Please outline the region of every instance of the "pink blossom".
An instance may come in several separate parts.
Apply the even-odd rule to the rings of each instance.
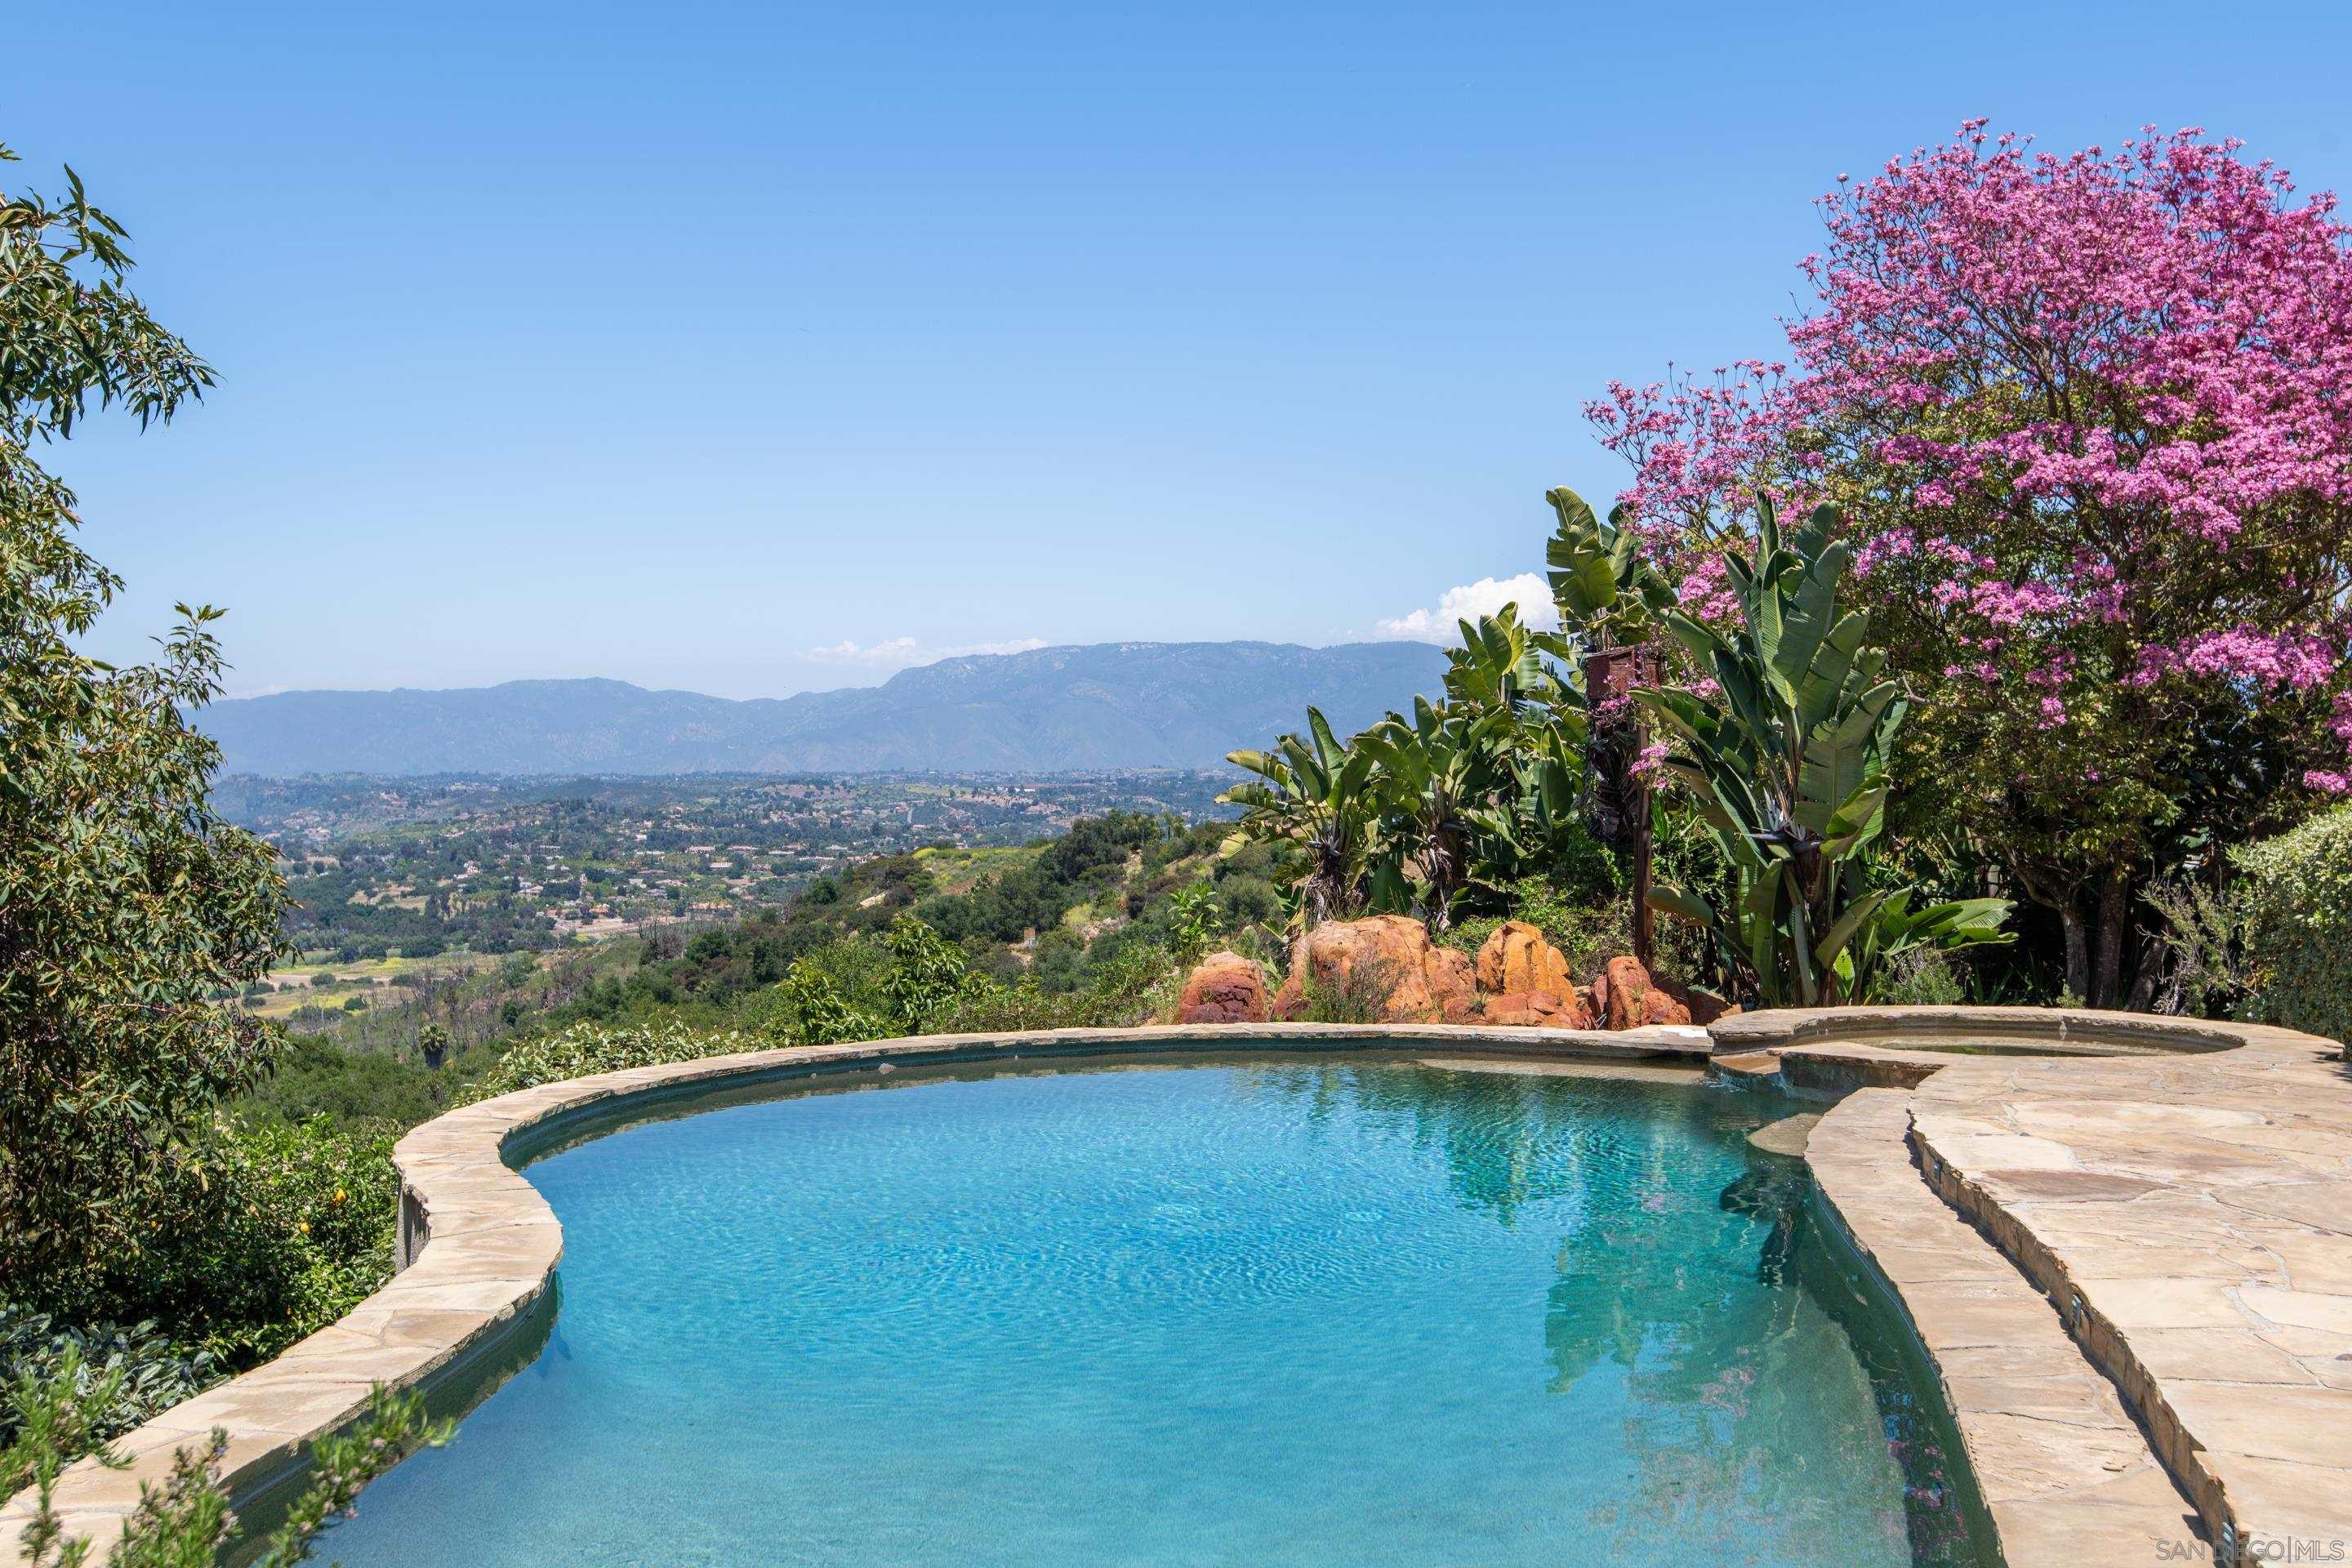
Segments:
[[[1850,516],[1855,570],[1875,598],[1908,605],[1936,645],[1912,651],[1916,668],[2024,685],[2042,725],[2057,725],[2089,681],[2134,695],[2133,713],[2185,712],[2189,703],[2327,703],[2326,735],[2352,751],[2352,235],[2331,195],[2299,196],[2284,173],[2193,128],[2060,154],[1969,121],[1951,141],[1894,159],[1821,197],[1827,243],[1799,265],[1815,297],[1810,312],[1786,323],[1789,361],[1750,360],[1636,388],[1614,383],[1585,409],[1603,445],[1633,466],[1624,500],[1653,558],[1706,615],[1727,610],[1713,557],[1751,522],[1757,492],[1798,513],[1830,493],[1862,496]],[[2335,789],[2333,761],[2302,774],[2308,788]]]
[[[2299,691],[2323,685],[2336,674],[2344,661],[2339,643],[2316,634],[2287,632],[2265,634],[2243,626],[2224,630],[2197,634],[2172,647],[2149,647],[2140,650],[2140,667],[2132,679],[2137,685],[2175,671],[2195,676],[2247,680],[2267,690],[2283,687]]]

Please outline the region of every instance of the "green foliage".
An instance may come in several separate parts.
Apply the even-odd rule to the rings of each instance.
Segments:
[[[1815,1005],[1869,998],[1885,963],[1917,947],[1950,948],[2005,940],[1999,930],[2011,906],[2003,900],[1974,900],[1915,907],[1913,889],[1870,888],[1868,851],[1885,826],[1888,754],[1907,707],[1896,681],[1879,679],[1885,654],[1866,647],[1867,614],[1837,612],[1837,594],[1851,552],[1834,538],[1835,512],[1821,508],[1784,544],[1770,501],[1759,498],[1756,559],[1725,556],[1727,579],[1741,613],[1730,633],[1675,608],[1658,618],[1720,690],[1717,697],[1669,687],[1638,689],[1633,696],[1672,738],[1661,770],[1687,788],[1733,869],[1727,897],[1670,885],[1653,889],[1654,907],[1707,930],[1738,996],[1767,1005]]]
[[[902,918],[883,939],[845,938],[797,963],[784,983],[746,1013],[793,1044],[825,1044],[903,1035],[1129,1026],[1151,1021],[1172,1002],[1177,966],[1170,950],[1148,936],[1102,940],[1090,951],[1059,931],[1040,942],[1037,965],[1016,984],[1005,984],[972,970],[964,955],[919,921]],[[1044,975],[1050,953],[1067,973]]]
[[[994,985],[967,993],[953,1010],[939,1016],[934,1026],[941,1032],[997,1032],[1067,1027],[1116,1028],[1149,1024],[1165,1016],[1171,1010],[1182,973],[1170,952],[1155,942],[1141,940],[1103,944],[1108,950],[1092,955],[1071,987],[1058,992],[1046,990],[1029,979],[1013,986]]]
[[[326,1037],[297,1035],[268,1079],[237,1104],[241,1120],[298,1122],[323,1115],[341,1128],[371,1123],[386,1130],[406,1130],[456,1105],[467,1080],[487,1065],[488,1051],[477,1049],[436,1072],[383,1051],[347,1049]]]
[[[2334,809],[2278,837],[2237,850],[2231,858],[2243,879],[2248,945],[2254,969],[2255,1009],[2269,1021],[2336,1039],[2352,1041],[2352,804]]]
[[[1260,776],[1219,798],[1244,806],[1244,836],[1295,850],[1295,927],[1366,912],[1415,912],[1441,934],[1454,921],[1492,912],[1507,882],[1536,875],[1583,880],[1595,875],[1602,852],[1581,818],[1582,748],[1589,726],[1582,693],[1558,671],[1572,652],[1561,638],[1530,630],[1509,605],[1494,615],[1459,623],[1461,644],[1449,652],[1444,700],[1416,698],[1411,716],[1397,711],[1342,746],[1318,710],[1309,709],[1307,736],[1284,735],[1275,752],[1236,752],[1229,760]]]
[[[1437,931],[1446,928],[1474,874],[1475,812],[1496,795],[1506,773],[1499,737],[1512,717],[1506,707],[1475,711],[1458,705],[1441,708],[1417,697],[1412,721],[1393,714],[1354,741],[1355,751],[1372,761],[1371,790],[1382,816],[1381,850],[1373,878],[1374,888],[1409,889],[1410,904]],[[1375,892],[1375,908],[1393,908],[1400,900]]]
[[[783,1041],[797,1045],[825,1045],[887,1037],[890,1027],[878,1016],[856,1005],[820,955],[797,960],[777,988],[769,1008]],[[837,945],[849,946],[858,939],[849,939]]]
[[[674,1020],[637,1025],[577,1024],[551,1035],[520,1041],[509,1047],[471,1090],[468,1099],[480,1100],[522,1089],[599,1073],[771,1048],[777,1041],[739,1030],[700,1030]]]
[[[909,915],[895,919],[882,941],[891,962],[879,987],[896,1032],[908,1035],[932,1032],[934,1021],[987,988],[989,981],[972,973],[963,952],[940,936],[933,928]]]
[[[1218,798],[1244,808],[1243,831],[1255,837],[1290,844],[1301,853],[1306,866],[1297,884],[1297,922],[1309,925],[1361,912],[1366,904],[1365,872],[1379,804],[1369,785],[1374,760],[1363,752],[1341,746],[1320,710],[1307,709],[1307,734],[1281,736],[1274,752],[1236,751],[1227,760],[1257,776],[1259,782],[1240,784]]]
[[[1310,964],[1299,975],[1304,1021],[1318,1023],[1357,1025],[1385,1022],[1387,1000],[1394,992],[1397,977],[1392,967],[1374,961],[1352,965],[1342,973],[1328,976],[1316,973]]]
[[[100,1561],[109,1568],[206,1568],[222,1561],[236,1522],[219,1477],[228,1438],[216,1428],[205,1442],[176,1451],[172,1472],[163,1485],[142,1484],[140,1499],[101,1559],[92,1557],[99,1542],[68,1538],[54,1508],[55,1489],[68,1465],[87,1454],[110,1469],[129,1466],[108,1444],[106,1427],[126,1398],[121,1369],[90,1377],[78,1352],[69,1352],[52,1373],[20,1377],[3,1390],[14,1437],[0,1456],[0,1496],[31,1489],[34,1514],[18,1539],[27,1568],[83,1568]],[[420,1395],[377,1387],[347,1431],[318,1440],[309,1452],[310,1480],[289,1507],[286,1520],[251,1560],[254,1568],[287,1568],[309,1559],[310,1543],[329,1521],[351,1507],[364,1486],[417,1450],[448,1441],[452,1424],[427,1419]]]
[[[2259,984],[2251,952],[2251,910],[2246,881],[2220,893],[2192,877],[2172,881],[2149,883],[2143,890],[2147,901],[2163,921],[2156,932],[2163,955],[2152,969],[2143,966],[2143,979],[2153,979],[2149,998],[2154,1011],[2206,1017],[2248,1006],[2250,996]]]
[[[263,977],[276,954],[283,888],[267,845],[224,824],[210,805],[209,779],[218,751],[186,719],[217,692],[222,665],[210,607],[186,608],[156,664],[111,667],[79,651],[120,581],[75,545],[71,493],[31,458],[36,442],[67,437],[89,403],[121,405],[142,423],[165,419],[211,382],[210,371],[121,286],[130,265],[120,227],[92,205],[68,172],[69,197],[53,205],[35,195],[0,198],[0,1274],[28,1297],[63,1299],[102,1260],[134,1247],[158,1189],[210,1110],[256,1081],[275,1048],[274,1037],[222,998]]]
[[[1206,953],[1221,933],[1223,922],[1220,896],[1214,883],[1204,878],[1178,889],[1171,897],[1171,923],[1174,958],[1179,964],[1192,965]]]
[[[1473,954],[1505,921],[1517,920],[1536,925],[1566,959],[1572,973],[1596,973],[1609,958],[1631,951],[1631,903],[1629,899],[1594,890],[1590,885],[1566,884],[1546,878],[1527,878],[1507,886],[1503,909],[1496,914],[1465,923],[1447,934],[1447,943]]]
[[[175,1332],[238,1366],[257,1362],[341,1317],[390,1278],[397,1195],[388,1132],[343,1131],[320,1117],[307,1121],[227,1127],[171,1187],[142,1248],[110,1278],[114,1300],[173,1324]]]
[[[1650,640],[1657,617],[1675,603],[1673,589],[1643,557],[1638,534],[1627,524],[1624,506],[1614,507],[1604,522],[1573,489],[1561,486],[1546,493],[1558,519],[1556,532],[1547,546],[1547,574],[1563,626],[1576,628],[1588,647],[1633,647]]]
[[[1932,949],[1916,948],[1887,963],[1872,999],[1877,1004],[1890,1005],[1958,1005],[1967,999],[1966,988],[1947,954]]]
[[[309,1454],[310,1478],[253,1568],[287,1568],[308,1559],[310,1543],[330,1521],[351,1509],[366,1485],[419,1449],[445,1445],[454,1433],[454,1422],[427,1418],[422,1397],[413,1393],[396,1393],[377,1384],[359,1419],[349,1430],[317,1440]]]
[[[219,1356],[208,1350],[184,1345],[165,1336],[152,1319],[131,1325],[61,1326],[47,1314],[0,1306],[0,1389],[64,1378],[95,1438],[118,1436],[222,1380],[229,1373]],[[0,1403],[0,1447],[16,1440],[19,1420],[14,1402]]]

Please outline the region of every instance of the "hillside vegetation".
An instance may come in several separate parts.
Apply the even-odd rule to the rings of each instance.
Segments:
[[[587,1025],[618,1030],[738,1031],[768,1046],[937,1029],[1134,1024],[1170,1005],[1181,965],[1215,940],[1278,959],[1285,910],[1279,848],[1234,842],[1232,824],[1119,812],[1077,820],[1063,836],[1030,846],[929,847],[867,859],[743,918],[453,964],[391,1016],[344,1016],[327,987],[313,1016],[299,1019],[294,1054],[249,1102],[247,1112],[283,1121],[324,1114],[341,1124],[408,1125],[468,1097],[502,1055]],[[425,1067],[419,1045],[428,1035],[450,1047],[439,1070]]]

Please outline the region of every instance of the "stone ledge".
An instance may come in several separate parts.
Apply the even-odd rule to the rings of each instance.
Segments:
[[[1964,1063],[1934,1075],[1913,1096],[1908,1139],[1937,1193],[1987,1233],[2066,1317],[2073,1338],[2122,1392],[2212,1534],[2256,1561],[2325,1561],[2339,1542],[2352,1552],[2352,1085],[2332,1041],[2251,1027],[2240,1050],[2187,1058]]]
[[[1933,1189],[1950,1225],[1989,1240],[2123,1400],[2216,1547],[2213,1561],[2325,1561],[2352,1549],[2352,1079],[2336,1043],[2284,1029],[2094,1012],[1931,1008],[1793,1011],[1734,1016],[1710,1030],[1735,1079],[1835,1093],[1861,1083],[1910,1081],[1908,1092],[1854,1094],[1880,1108],[1843,1126],[1867,1136],[1883,1165],[1918,1163],[1909,1184]],[[1916,1050],[1884,1043],[1945,1033],[2021,1037],[2036,1016],[2083,1044],[2170,1054],[1990,1056]],[[1827,1117],[1808,1149],[1819,1179],[1830,1130]],[[1899,1130],[1884,1107],[1906,1106]]]
[[[1825,1208],[1856,1250],[1892,1288],[1928,1354],[2009,1563],[2151,1565],[2198,1536],[2196,1516],[2107,1379],[2098,1374],[2069,1338],[2056,1311],[2005,1257],[1933,1194],[1903,1153],[1910,1118],[1904,1090],[1860,1089],[1824,1113],[1813,1129],[1805,1154]]]
[[[68,1536],[110,1540],[137,1500],[141,1483],[161,1483],[175,1452],[219,1428],[229,1436],[222,1476],[235,1497],[286,1473],[310,1441],[340,1429],[356,1415],[373,1385],[426,1386],[457,1359],[488,1348],[525,1321],[544,1292],[562,1257],[562,1228],[543,1198],[505,1159],[509,1142],[553,1121],[694,1089],[868,1068],[1022,1058],[1234,1049],[1348,1050],[1394,1041],[1420,1052],[1499,1058],[1706,1062],[1710,1049],[1703,1031],[1666,1027],[1609,1032],[1453,1026],[1270,1024],[1034,1031],[989,1036],[935,1036],[751,1053],[623,1070],[524,1089],[451,1111],[408,1132],[393,1152],[402,1188],[395,1277],[346,1316],[265,1364],[172,1408],[115,1442],[131,1468],[111,1472],[85,1458],[62,1476],[53,1500]],[[32,1513],[28,1494],[0,1503],[0,1563],[22,1563],[19,1533]]]

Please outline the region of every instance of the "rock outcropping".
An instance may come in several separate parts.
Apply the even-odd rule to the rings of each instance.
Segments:
[[[1654,985],[1646,968],[1632,956],[1609,959],[1602,974],[1595,983],[1596,1011],[1603,1016],[1606,1028],[1622,1029],[1657,1024],[1690,1024],[1690,1010]]]
[[[1466,954],[1434,947],[1421,921],[1407,916],[1382,915],[1352,921],[1330,921],[1304,933],[1294,949],[1290,972],[1275,1001],[1275,1016],[1287,1021],[1302,1017],[1309,1011],[1308,982],[1344,1010],[1378,1022],[1466,1022],[1475,1017],[1478,1006],[1474,969]]]
[[[1565,957],[1545,937],[1540,927],[1517,920],[1506,921],[1492,933],[1481,948],[1476,958],[1477,984],[1484,991],[1496,995],[1543,992],[1564,997],[1576,988]]]
[[[1258,963],[1227,950],[1209,955],[1187,978],[1177,1009],[1176,1022],[1187,1024],[1265,1023],[1270,1018],[1268,994],[1264,973]]]
[[[1565,996],[1550,991],[1538,990],[1486,997],[1482,1016],[1484,1022],[1507,1026],[1523,1026],[1590,1031],[1597,1025],[1581,993],[1571,989]]]
[[[1708,1022],[1738,1009],[1672,980],[1655,979],[1633,957],[1612,958],[1589,986],[1578,986],[1565,957],[1532,922],[1507,921],[1491,934],[1475,955],[1433,944],[1421,921],[1400,914],[1318,925],[1297,940],[1286,977],[1268,1005],[1265,975],[1255,962],[1229,951],[1213,954],[1189,975],[1175,1016],[1179,1023],[1297,1021],[1310,1014],[1378,1023],[1476,1023],[1570,1030],[1617,1029]]]

